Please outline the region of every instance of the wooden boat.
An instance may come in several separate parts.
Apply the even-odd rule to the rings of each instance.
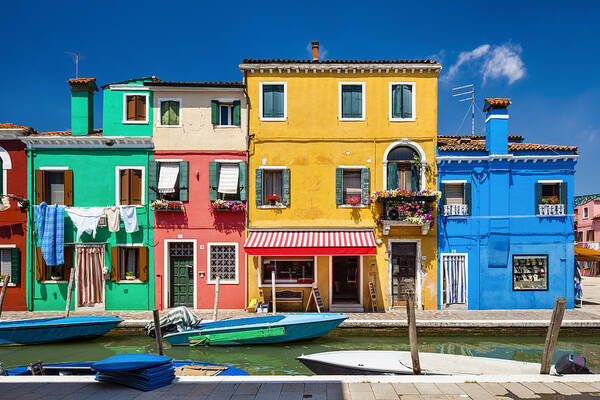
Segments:
[[[104,335],[123,321],[121,318],[114,317],[92,316],[82,317],[49,318],[25,320],[5,321],[0,321],[0,344],[26,344],[43,343],[68,340],[86,339]]]
[[[411,355],[409,351],[333,351],[300,356],[296,358],[317,375],[413,375]],[[527,375],[540,373],[540,364],[502,359],[435,353],[419,353],[420,364],[423,375],[469,375],[494,374]]]
[[[278,343],[317,338],[329,333],[348,317],[342,314],[314,313],[305,314],[279,315],[244,318],[202,323],[192,330],[168,334],[163,337],[172,345],[231,345],[264,344]]]

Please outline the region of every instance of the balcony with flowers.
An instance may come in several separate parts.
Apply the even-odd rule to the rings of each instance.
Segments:
[[[378,225],[382,225],[383,234],[388,236],[390,229],[394,226],[419,226],[421,229],[421,234],[426,235],[429,231],[435,220],[433,215],[432,206],[440,197],[440,193],[436,191],[424,190],[418,192],[414,192],[396,189],[374,192],[371,196],[371,202],[381,204],[381,213],[377,220]]]
[[[152,201],[151,205],[152,209],[156,211],[163,211],[180,212],[184,212],[184,207],[183,202],[179,201],[174,201],[163,199]]]
[[[221,211],[238,213],[239,212],[246,212],[246,203],[242,201],[237,200],[227,201],[229,200],[216,199],[218,200],[211,201],[209,205],[210,212],[219,212]]]
[[[538,204],[538,216],[566,216],[565,209],[565,205],[561,203],[557,196],[550,196],[542,198],[541,204]]]

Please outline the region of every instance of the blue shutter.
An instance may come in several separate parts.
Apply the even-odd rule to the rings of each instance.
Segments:
[[[351,93],[349,90],[350,86],[342,86],[342,118],[349,118],[351,115]]]
[[[284,118],[284,89],[283,85],[277,85],[272,87],[274,88],[273,92],[273,116],[277,118]]]
[[[263,170],[261,169],[256,169],[255,172],[256,176],[255,181],[255,191],[256,189],[255,197],[256,205],[258,206],[262,206],[263,204]]]
[[[352,102],[353,118],[362,118],[362,86],[356,85],[352,86],[353,89]]]
[[[397,164],[394,162],[388,162],[387,167],[388,176],[387,177],[387,189],[389,190],[398,188],[398,177]]]
[[[401,118],[402,116],[402,98],[401,93],[402,89],[402,85],[393,85],[392,88],[392,118]]]
[[[413,89],[412,85],[402,85],[402,118],[413,118],[412,111],[412,89]]]
[[[416,163],[412,162],[410,165],[411,171],[411,188],[413,192],[417,192],[420,191],[420,181],[421,171],[419,167],[418,167]]]
[[[263,117],[273,117],[274,112],[273,107],[273,97],[272,90],[273,86],[269,85],[263,85]]]
[[[465,183],[464,186],[464,201],[467,206],[467,215],[472,215],[472,208],[471,187],[471,183]]]
[[[343,168],[336,168],[335,172],[336,176],[336,189],[335,193],[336,199],[336,205],[342,205],[343,203]]]
[[[568,212],[568,199],[567,182],[561,182],[559,186],[560,196],[560,200],[559,198],[560,203],[564,204],[565,210],[565,214],[569,213]]]
[[[438,214],[440,215],[444,215],[444,207],[446,204],[446,184],[444,183],[440,183],[440,190],[441,194],[440,198]]]
[[[535,183],[535,191],[534,206],[535,208],[534,215],[538,215],[539,213],[539,209],[538,205],[542,203],[542,184],[540,183]]]
[[[370,201],[370,169],[368,168],[362,168],[361,171],[361,203],[364,205],[368,205]]]
[[[282,171],[282,196],[281,198],[283,205],[288,206],[290,205],[291,195],[291,182],[290,169],[287,168]]]

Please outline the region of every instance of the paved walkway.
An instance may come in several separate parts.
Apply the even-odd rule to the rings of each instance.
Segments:
[[[575,376],[557,377],[536,375],[528,377],[476,376],[453,377],[415,376],[384,377],[370,376],[336,377],[273,376],[269,377],[229,377],[230,379],[206,377],[185,377],[172,385],[149,392],[144,392],[112,384],[94,382],[92,377],[16,377],[0,378],[0,399],[20,399],[25,400],[44,399],[109,399],[113,400],[144,399],[249,400],[328,400],[453,399],[489,400],[494,399],[591,399],[600,397],[600,379],[595,376]]]

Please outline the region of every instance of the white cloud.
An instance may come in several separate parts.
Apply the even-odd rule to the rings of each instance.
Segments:
[[[325,60],[328,53],[327,49],[323,46],[321,44],[319,47],[318,59],[321,60]],[[312,61],[312,44],[310,41],[306,46],[306,50],[308,54],[308,56]]]
[[[470,51],[461,52],[456,63],[450,67],[446,75],[446,79],[449,80],[453,79],[455,77],[462,65],[470,61],[473,61],[479,59],[488,53],[490,48],[490,44],[484,44]]]

